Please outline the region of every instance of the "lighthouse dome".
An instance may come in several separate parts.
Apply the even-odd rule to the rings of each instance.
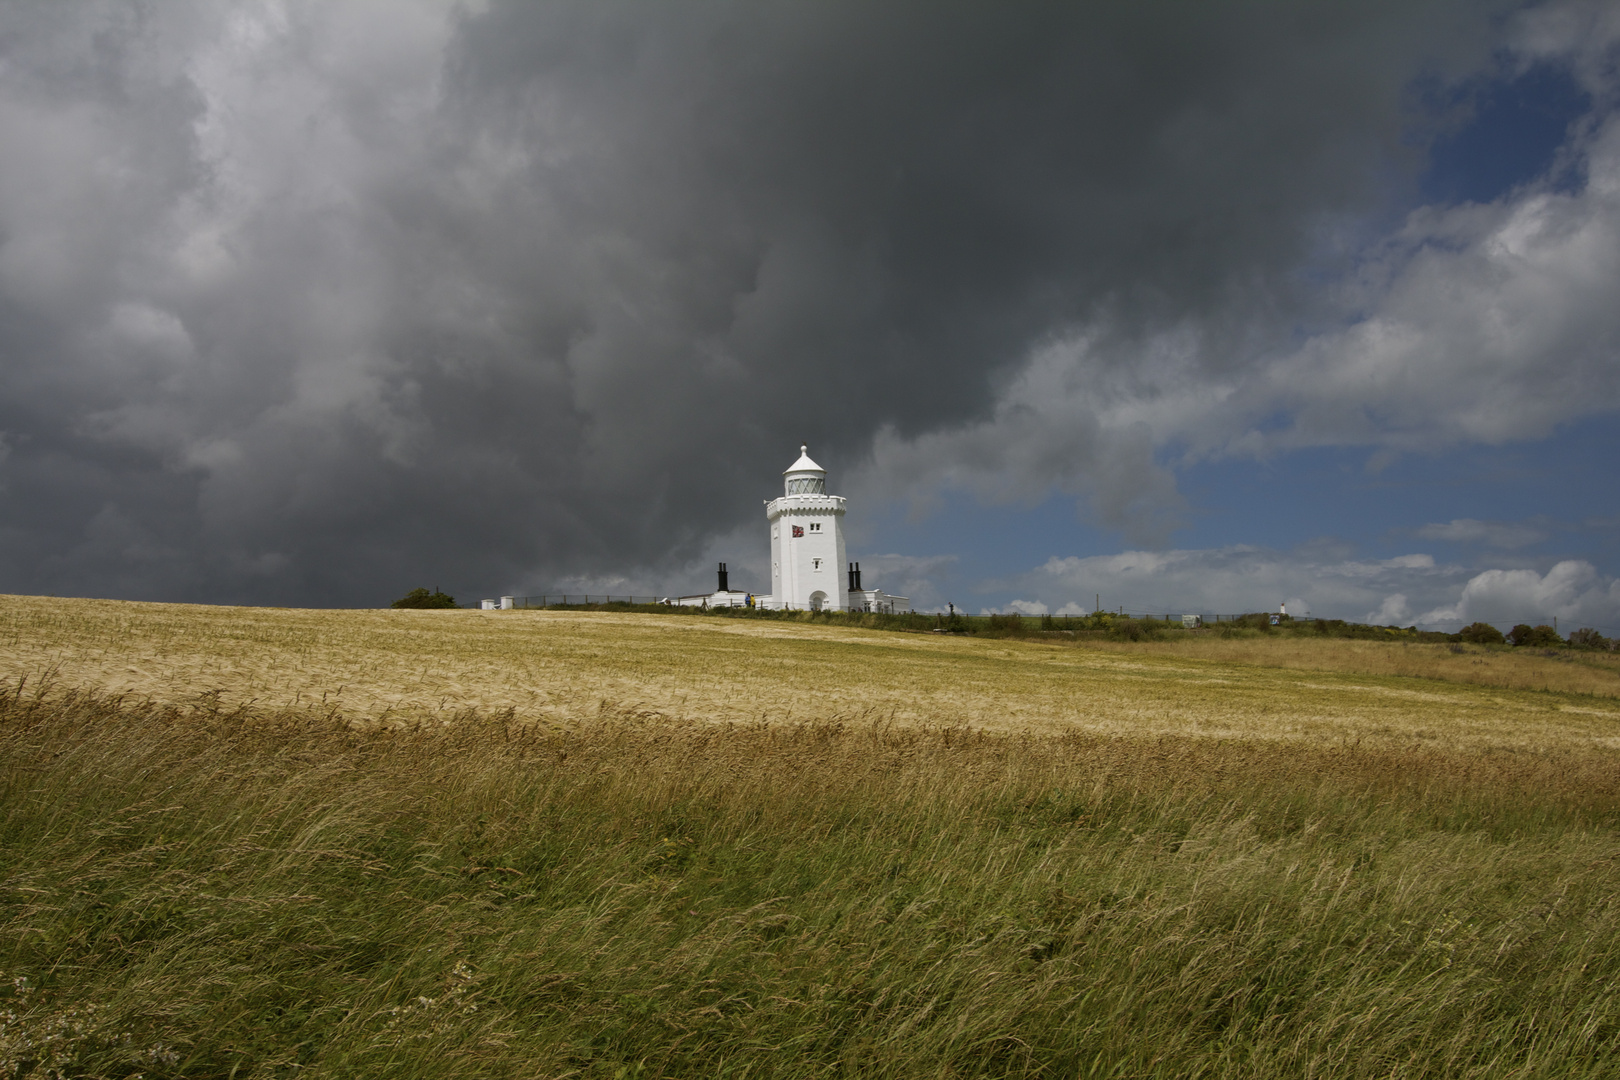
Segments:
[[[826,471],[808,456],[807,445],[801,445],[801,455],[784,473],[785,481],[785,491],[787,495],[820,495],[826,493]]]

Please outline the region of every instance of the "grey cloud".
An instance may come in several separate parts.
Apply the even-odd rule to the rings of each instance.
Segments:
[[[467,10],[430,2],[151,5],[106,1],[95,5],[7,4],[0,47],[0,431],[6,431],[0,588],[194,599],[373,604],[422,582],[458,592],[680,575],[732,529],[748,528],[799,440],[869,499],[916,498],[955,483],[997,500],[1070,492],[1099,520],[1156,543],[1178,519],[1180,499],[1159,457],[1168,440],[1239,449],[1253,417],[1235,399],[1287,404],[1348,439],[1370,438],[1328,411],[1340,354],[1367,352],[1346,330],[1290,352],[1294,325],[1334,319],[1299,272],[1339,273],[1365,245],[1336,246],[1404,198],[1399,181],[1420,163],[1405,95],[1420,71],[1460,76],[1488,63],[1507,7],[1458,2],[1258,5],[1051,4],[1008,10],[974,4],[498,3]],[[1496,269],[1490,251],[1532,214],[1552,224],[1530,242],[1585,295],[1575,255],[1602,241],[1613,218],[1593,185],[1578,197],[1416,218],[1391,250],[1412,251],[1444,233],[1464,252],[1434,287]],[[1600,337],[1522,430],[1468,421],[1499,399],[1474,396],[1448,414],[1458,437],[1502,438],[1608,398],[1607,322],[1586,322]],[[1356,280],[1393,320],[1416,293],[1416,256],[1381,255]],[[1604,177],[1607,136],[1594,127],[1585,159]],[[1528,360],[1492,384],[1506,394],[1526,384]],[[1552,333],[1523,354],[1561,347]]]
[[[1620,408],[1620,311],[1611,298],[1620,269],[1620,117],[1612,113],[1620,95],[1614,59],[1620,48],[1620,22],[1610,4],[1545,4],[1513,19],[1506,50],[1517,65],[1556,60],[1573,66],[1598,105],[1578,123],[1548,175],[1487,205],[1419,208],[1386,238],[1349,244],[1353,264],[1342,277],[1324,276],[1317,307],[1284,301],[1297,337],[1291,341],[1267,340],[1262,329],[1239,339],[1206,315],[1159,320],[1122,334],[1107,310],[1034,351],[991,418],[909,439],[879,439],[871,484],[878,489],[915,475],[917,458],[935,463],[929,484],[1015,492],[1031,485],[1048,490],[1090,485],[1139,493],[1134,507],[1091,498],[1133,541],[1160,540],[1178,517],[1172,474],[1157,462],[1168,456],[1265,456],[1304,446],[1357,445],[1377,448],[1376,462],[1406,451],[1544,437],[1564,422]],[[1070,486],[1026,460],[1053,446],[1053,427],[1088,445],[1070,450]],[[1552,181],[1572,171],[1581,180],[1575,191],[1560,190]],[[1492,543],[1512,547],[1528,541],[1496,529]],[[1113,467],[1087,451],[1095,444],[1116,454]],[[1233,310],[1252,315],[1256,309],[1239,302]]]
[[[908,475],[907,463],[921,454],[956,472],[984,459],[965,445],[997,446],[996,459],[975,484],[1002,489],[1020,482],[1064,487],[1019,458],[1052,446],[1053,426],[1119,453],[1139,431],[1129,468],[1106,468],[1079,450],[1069,456],[1093,466],[1074,475],[1092,485],[1114,477],[1124,490],[1135,491],[1166,523],[1174,523],[1175,494],[1167,472],[1154,466],[1153,449],[1179,444],[1188,455],[1267,455],[1303,446],[1366,445],[1393,452],[1547,436],[1559,423],[1620,408],[1620,310],[1613,302],[1614,283],[1620,279],[1620,116],[1596,126],[1580,140],[1579,159],[1587,182],[1574,194],[1532,187],[1487,206],[1419,210],[1343,284],[1323,292],[1354,318],[1283,351],[1258,350],[1253,364],[1228,373],[1212,370],[1209,330],[1199,326],[1165,326],[1134,342],[1128,364],[1120,359],[1118,342],[1090,327],[1036,351],[989,421],[890,445],[879,439],[876,468],[885,481]],[[1497,529],[1489,542],[1509,547],[1532,541]],[[1114,519],[1139,522],[1154,515],[1116,513]],[[1280,427],[1261,424],[1280,415],[1289,421]],[[1138,526],[1132,540],[1153,534]],[[941,453],[943,439],[959,444]]]

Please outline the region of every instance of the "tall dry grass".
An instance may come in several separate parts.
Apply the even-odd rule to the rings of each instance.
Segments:
[[[1515,690],[1562,692],[1620,698],[1620,654],[1595,650],[1514,648],[1502,646],[1318,638],[1309,633],[1222,635],[1213,631],[1137,643],[1098,642],[1087,646],[1110,653],[1185,658],[1217,663],[1434,680]]]
[[[722,1076],[1605,1077],[1620,1069],[1620,835],[1620,754],[1597,747],[1527,750],[1344,746],[1174,738],[1039,737],[878,725],[721,725],[646,721],[623,713],[560,729],[485,714],[360,731],[325,712],[123,703],[93,694],[12,692],[0,699],[0,951],[0,1072],[41,1076]]]
[[[33,679],[53,670],[61,683],[163,702],[207,701],[269,709],[317,707],[359,722],[412,723],[474,709],[556,726],[587,721],[605,709],[716,723],[834,723],[879,718],[905,725],[971,727],[996,731],[1440,744],[1538,749],[1620,744],[1620,702],[1583,690],[1586,669],[1549,659],[1442,653],[1340,640],[1281,644],[1252,640],[1189,646],[1070,644],[975,639],[708,617],[565,612],[276,610],[0,597],[0,682]],[[1526,685],[1512,688],[1413,678],[1444,663],[1487,674],[1496,668],[1468,664],[1518,663]]]

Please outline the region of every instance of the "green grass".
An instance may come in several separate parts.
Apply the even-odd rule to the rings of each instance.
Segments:
[[[194,1077],[697,1076],[1616,1076],[1620,1062],[1620,754],[1598,748],[1541,752],[1366,749],[1204,740],[994,736],[949,730],[702,726],[615,720],[553,732],[490,716],[364,734],[309,713],[184,709],[62,693],[0,700],[0,1075]]]

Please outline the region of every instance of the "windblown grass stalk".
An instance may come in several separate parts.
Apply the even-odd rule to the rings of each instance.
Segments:
[[[486,714],[360,730],[318,710],[180,707],[61,692],[0,700],[0,969],[11,992],[0,1013],[0,1075],[444,1077],[449,1076],[1614,1076],[1620,1069],[1620,753],[1597,746],[1540,750],[1360,747],[1199,739],[1005,736],[947,728],[689,724],[616,715],[559,729]]]

